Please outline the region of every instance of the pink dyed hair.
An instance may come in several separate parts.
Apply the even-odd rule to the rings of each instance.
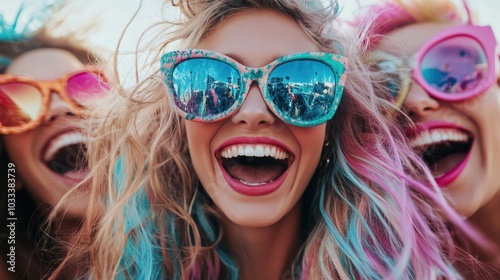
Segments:
[[[386,34],[401,27],[414,23],[423,22],[429,22],[472,23],[473,21],[468,3],[464,0],[464,10],[459,9],[454,3],[448,0],[438,2],[431,0],[384,0],[376,4],[367,6],[362,8],[360,16],[356,17],[353,23],[354,26],[363,30],[366,45],[369,49],[373,48],[382,37]]]

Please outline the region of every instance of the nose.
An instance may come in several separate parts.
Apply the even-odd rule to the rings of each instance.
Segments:
[[[246,98],[242,105],[232,117],[232,122],[235,124],[244,124],[252,128],[257,128],[266,125],[270,125],[274,124],[276,120],[274,115],[269,109],[266,104],[260,91],[259,86],[255,83],[253,83],[250,88]]]
[[[49,109],[45,117],[44,123],[50,123],[60,118],[71,117],[75,116],[75,114],[71,109],[68,104],[62,100],[58,94],[52,92],[51,96],[51,100],[49,105]]]
[[[411,86],[410,91],[404,103],[404,108],[412,119],[416,120],[420,119],[429,114],[439,109],[441,105],[439,101],[435,99],[416,82],[413,82]]]

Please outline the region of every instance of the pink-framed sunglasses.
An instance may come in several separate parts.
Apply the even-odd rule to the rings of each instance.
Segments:
[[[439,100],[453,102],[465,100],[478,95],[485,91],[495,83],[499,76],[499,66],[497,44],[492,28],[488,26],[477,26],[471,24],[451,27],[437,34],[424,44],[416,54],[413,66],[401,59],[390,54],[378,51],[369,54],[368,59],[369,64],[388,74],[387,85],[390,97],[396,105],[401,107],[409,91],[412,78],[433,97]]]

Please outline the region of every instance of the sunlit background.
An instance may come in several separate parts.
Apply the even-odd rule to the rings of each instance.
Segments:
[[[67,24],[78,26],[89,21],[97,21],[99,24],[99,29],[90,36],[89,40],[93,43],[109,49],[114,49],[122,31],[129,20],[139,6],[141,2],[140,0],[71,0],[76,6],[81,5],[81,9],[77,8],[77,15],[73,14]],[[139,14],[132,23],[127,34],[126,40],[124,40],[124,47],[135,45],[136,40],[140,34],[147,26],[161,17],[161,0],[143,0],[142,7]],[[500,1],[484,0],[474,0],[469,4],[479,13],[482,24],[489,24],[493,26],[498,38],[500,38]],[[376,2],[376,0],[338,0],[343,8],[340,16],[346,18],[351,18],[357,9],[359,4],[363,5]],[[18,8],[22,0],[1,0],[0,10],[7,18],[13,14]]]

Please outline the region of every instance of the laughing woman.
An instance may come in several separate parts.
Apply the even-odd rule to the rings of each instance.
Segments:
[[[496,244],[491,251],[484,248],[468,248],[481,260],[500,270],[500,256],[497,252],[500,247],[500,220],[498,216],[500,209],[500,147],[498,143],[500,136],[500,128],[497,121],[500,116],[499,47],[491,26],[476,25],[466,1],[460,6],[450,1],[434,1],[426,0],[398,1],[384,1],[377,5],[367,8],[365,20],[360,18],[359,23],[373,21],[368,30],[372,52],[370,56],[372,65],[384,66],[381,68],[397,72],[390,73],[391,95],[415,125],[405,130],[413,148],[422,156],[451,205]]]
[[[88,204],[88,192],[75,193],[64,207],[65,214],[58,219],[58,229],[50,232],[51,236],[47,239],[43,230],[43,225],[49,212],[71,188],[88,174],[88,169],[84,163],[85,143],[80,127],[82,118],[79,114],[83,105],[104,93],[102,74],[90,66],[96,63],[91,54],[74,38],[67,37],[62,38],[51,35],[49,22],[35,30],[24,28],[18,22],[8,23],[0,15],[0,99],[0,132],[2,139],[1,161],[2,165],[2,182],[8,183],[1,191],[9,196],[9,218],[15,218],[15,239],[1,241],[2,258],[13,251],[15,256],[14,268],[6,273],[13,279],[39,279],[50,270],[52,263],[63,251],[63,245],[53,240],[67,240],[76,228]],[[57,7],[50,4],[35,7],[27,6],[27,0],[20,10],[16,20],[23,21],[28,20],[29,24],[40,23],[40,19],[49,15],[49,10]],[[2,205],[2,215],[5,215],[6,205]],[[2,220],[7,221],[6,217],[2,216]],[[37,5],[32,1],[29,5]]]
[[[151,67],[158,70],[131,91],[112,91],[107,117],[97,121],[92,133],[98,140],[89,146],[92,171],[92,199],[83,228],[59,271],[75,260],[82,264],[81,276],[93,279],[447,279],[460,279],[452,265],[454,258],[453,244],[443,222],[434,209],[439,208],[453,220],[457,220],[431,183],[430,174],[419,182],[412,177],[425,167],[404,144],[402,135],[387,125],[377,110],[372,88],[356,53],[356,42],[349,42],[329,26],[338,11],[337,2],[303,1],[238,0],[198,1],[173,1],[183,14],[183,20],[172,25],[168,21],[154,26],[163,28],[150,46]],[[182,50],[166,52],[167,48],[178,39]]]

